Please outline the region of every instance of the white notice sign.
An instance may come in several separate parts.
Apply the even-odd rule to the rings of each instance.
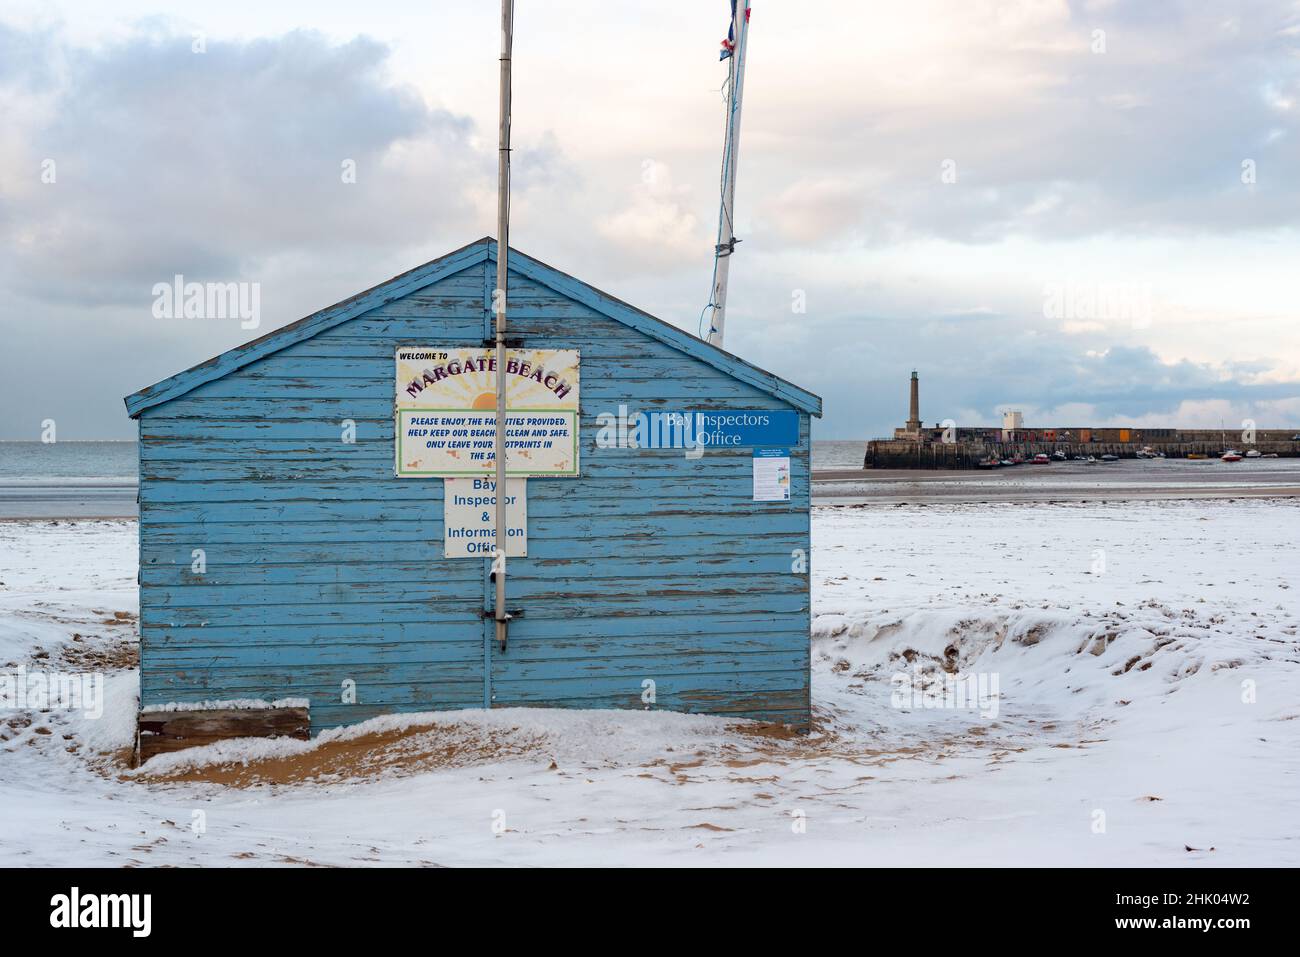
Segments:
[[[753,500],[763,502],[790,501],[790,454],[788,449],[754,449],[753,458]]]
[[[446,478],[444,488],[444,556],[448,558],[476,558],[491,557],[495,544],[496,497],[494,480],[487,478]],[[526,479],[508,479],[507,484],[507,558],[527,556],[527,532]]]

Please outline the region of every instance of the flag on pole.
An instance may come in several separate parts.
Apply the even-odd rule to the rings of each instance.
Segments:
[[[737,0],[731,0],[731,18],[727,37],[722,41],[719,61],[724,60],[734,55],[736,41],[735,32]],[[748,21],[750,10],[746,1],[745,12],[745,17]]]

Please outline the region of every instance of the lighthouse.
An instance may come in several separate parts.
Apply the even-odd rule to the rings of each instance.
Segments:
[[[918,372],[914,369],[911,374],[910,385],[910,399],[909,416],[905,426],[905,432],[915,436],[921,432],[922,425],[919,414],[919,385]]]

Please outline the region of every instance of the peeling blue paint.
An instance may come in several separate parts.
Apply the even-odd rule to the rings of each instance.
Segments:
[[[654,681],[654,708],[752,717],[809,726],[809,570],[796,559],[809,554],[810,415],[820,415],[819,398],[522,254],[512,253],[510,333],[530,348],[579,348],[582,354],[581,477],[529,480],[529,555],[510,562],[509,605],[523,609],[502,655],[481,612],[491,605],[485,562],[442,557],[442,481],[393,477],[393,353],[401,345],[480,346],[488,328],[495,245],[485,239],[126,398],[140,428],[142,704],[239,698],[309,697],[313,731],[393,712],[492,706],[645,707],[643,681]],[[710,450],[696,459],[671,449],[598,448],[596,416],[621,404],[645,411],[762,409],[797,414],[797,441],[791,443],[791,502],[752,502],[752,449]],[[339,441],[343,419],[356,422],[356,444]],[[356,682],[357,703],[339,700],[343,681]],[[201,573],[193,568],[196,548],[205,556]]]

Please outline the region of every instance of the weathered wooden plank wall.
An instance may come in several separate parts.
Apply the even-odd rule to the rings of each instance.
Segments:
[[[753,503],[750,449],[710,452],[690,460],[679,451],[596,448],[598,413],[663,409],[792,409],[792,405],[520,274],[511,277],[511,334],[530,346],[581,349],[581,478],[529,480],[529,557],[510,562],[510,605],[525,609],[502,656],[479,615],[488,594],[483,561],[442,558],[442,481],[393,477],[393,355],[398,345],[480,345],[487,329],[491,262],[482,262],[282,349],[140,414],[142,704],[255,697],[309,697],[313,731],[395,711],[514,705],[641,708],[644,679],[656,682],[656,708],[742,715],[803,725],[808,722],[808,573],[792,571],[794,549],[809,550],[809,422],[801,412],[799,445],[792,449],[792,502]],[[356,421],[356,444],[341,442],[343,419]],[[357,704],[341,703],[341,684],[356,682]],[[195,548],[205,551],[205,571],[192,571]]]

